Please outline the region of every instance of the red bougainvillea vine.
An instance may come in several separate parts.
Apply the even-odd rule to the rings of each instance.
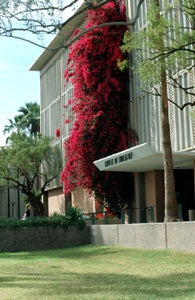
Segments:
[[[77,186],[95,191],[97,197],[105,200],[107,205],[115,209],[127,203],[130,197],[129,192],[132,193],[131,186],[131,177],[129,173],[107,172],[101,172],[94,166],[93,162],[98,159],[125,149],[129,146],[128,119],[129,83],[128,72],[121,72],[116,63],[124,58],[120,48],[124,33],[127,28],[124,26],[115,25],[113,26],[105,26],[89,31],[78,39],[71,48],[67,68],[65,72],[65,77],[68,82],[70,79],[74,87],[74,92],[72,101],[73,111],[75,118],[70,137],[65,142],[65,149],[66,163],[62,175],[66,195]],[[88,16],[85,25],[85,30],[97,25],[110,22],[118,22],[126,20],[124,5],[120,5],[120,1],[110,2],[97,9],[88,11]]]

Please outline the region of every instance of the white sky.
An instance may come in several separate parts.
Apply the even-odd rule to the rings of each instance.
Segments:
[[[37,101],[39,103],[40,99],[39,94],[39,72],[32,72],[28,71],[30,67],[38,56],[39,56],[42,50],[38,47],[32,45],[21,41],[9,38],[4,37],[0,37],[0,43],[1,47],[0,54],[0,145],[4,145],[5,138],[2,132],[5,125],[9,125],[8,119],[12,119],[19,112],[17,112],[20,107],[25,105],[26,102],[33,102]]]
[[[18,114],[18,110],[21,106],[25,106],[26,102],[36,102],[40,103],[39,75],[39,72],[28,71],[34,62],[42,52],[44,50],[37,46],[18,40],[11,38],[4,37],[0,37],[0,146],[4,145],[6,137],[2,133],[5,125],[9,125],[8,119],[13,119],[14,116]],[[44,43],[46,45],[48,45],[50,38],[48,37]],[[80,3],[83,1],[79,1],[79,5]]]

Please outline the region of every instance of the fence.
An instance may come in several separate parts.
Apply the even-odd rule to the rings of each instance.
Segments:
[[[111,213],[105,211],[93,213],[89,213],[83,214],[83,218],[86,222],[88,225],[113,224],[125,224],[140,223],[144,223],[159,222],[157,221],[156,212],[156,207],[154,206],[150,206],[150,207],[121,210],[114,211]],[[182,212],[182,204],[178,203],[178,217],[181,221],[183,219]],[[195,210],[190,210],[189,213],[189,221],[191,221],[195,220]]]
[[[110,224],[126,224],[137,223],[137,222],[141,223],[154,222],[155,220],[154,207],[148,207],[144,208],[137,208],[133,209],[119,210],[111,212],[105,211],[93,213],[89,213],[83,214],[83,218],[88,225],[96,225],[105,224],[103,225]]]

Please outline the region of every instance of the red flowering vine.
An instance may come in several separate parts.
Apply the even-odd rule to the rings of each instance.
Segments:
[[[75,119],[70,137],[65,141],[65,147],[66,163],[62,175],[66,194],[78,186],[95,191],[96,195],[108,203],[127,201],[127,195],[130,188],[130,179],[129,174],[108,172],[101,172],[94,166],[93,161],[125,149],[129,146],[128,125],[128,110],[129,94],[128,89],[129,85],[128,72],[121,72],[118,68],[117,61],[123,59],[123,55],[120,49],[124,33],[128,29],[124,26],[105,26],[94,29],[81,36],[70,49],[68,64],[65,73],[66,81],[71,80],[74,87],[74,94],[71,102]],[[124,5],[120,6],[121,1],[110,2],[95,10],[89,10],[87,20],[85,24],[85,29],[101,24],[111,22],[118,22],[126,20]]]
[[[59,128],[57,128],[55,134],[55,135],[57,138],[60,137],[61,133]]]

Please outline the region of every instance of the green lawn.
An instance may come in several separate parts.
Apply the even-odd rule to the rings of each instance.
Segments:
[[[195,299],[195,254],[171,251],[161,251],[137,250],[119,247],[87,246],[66,249],[46,251],[11,253],[0,253],[0,299],[4,300],[8,299],[12,300],[17,299],[36,300],[50,299],[54,300],[61,299],[104,299],[108,300],[113,299],[134,299],[138,300],[155,299]]]

